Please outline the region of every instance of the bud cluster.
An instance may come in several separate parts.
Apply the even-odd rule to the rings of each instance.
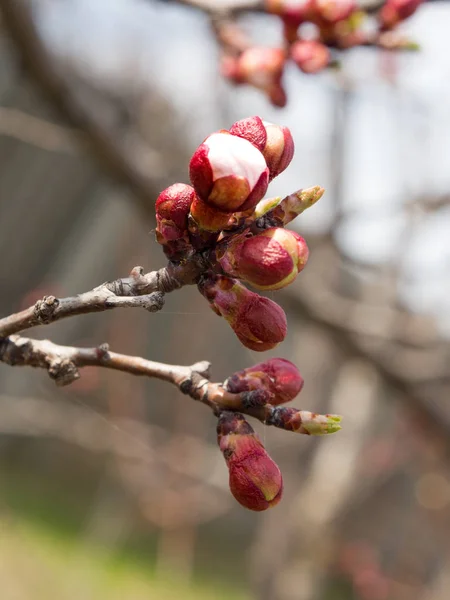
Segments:
[[[287,62],[292,61],[303,72],[308,74],[317,73],[329,66],[338,65],[338,52],[357,46],[376,46],[391,50],[417,50],[417,45],[391,31],[414,13],[423,0],[385,0],[375,10],[371,8],[365,11],[356,0],[265,0],[264,10],[268,13],[275,15],[281,20],[285,44],[283,48],[258,46],[254,45],[248,40],[244,41],[245,35],[236,24],[227,30],[226,35],[218,36],[223,45],[224,52],[221,61],[221,71],[226,78],[235,84],[248,84],[264,92],[272,104],[279,107],[285,106],[287,99],[283,84],[283,73]],[[310,24],[308,29],[303,28],[303,24]]]
[[[281,405],[291,401],[299,394],[303,387],[304,381],[296,366],[288,360],[281,358],[273,358],[237,372],[230,376],[223,385],[228,392],[241,395],[243,408],[248,410],[245,399],[256,394],[265,399],[265,405],[250,405],[250,414],[254,414],[253,410],[263,410],[264,424],[277,426],[284,430],[308,435],[321,436],[333,433],[340,430],[341,417],[337,415],[322,415]],[[280,470],[268,455],[261,442],[241,413],[224,411],[220,413],[217,430],[219,447],[223,454],[229,470],[229,480],[231,492],[240,504],[251,510],[261,511],[271,507],[278,503],[281,497],[283,486]]]
[[[295,144],[288,128],[265,122],[256,116],[233,123],[229,130],[221,130],[208,136],[193,154],[189,167],[191,185],[176,183],[162,192],[156,201],[157,239],[170,261],[182,263],[200,254],[206,266],[195,282],[213,310],[227,321],[243,345],[255,351],[265,351],[271,349],[284,340],[287,332],[286,314],[274,301],[247,289],[245,283],[260,291],[278,290],[292,283],[307,264],[309,253],[308,247],[302,236],[283,227],[320,197],[324,190],[318,186],[289,195],[284,199],[262,199],[270,182],[287,168],[293,157]]]
[[[303,237],[284,227],[320,199],[324,190],[318,186],[292,193],[284,198],[264,198],[269,182],[285,170],[293,159],[294,143],[289,129],[266,122],[256,116],[233,123],[229,130],[221,130],[208,136],[193,154],[189,167],[191,185],[176,183],[162,192],[156,202],[156,237],[170,261],[165,274],[177,284],[195,284],[214,312],[226,320],[242,344],[249,349],[260,352],[272,349],[285,339],[287,328],[286,314],[276,302],[248,289],[244,284],[263,291],[280,289],[292,283],[308,262],[309,250]],[[201,384],[202,396],[218,417],[218,443],[229,471],[229,488],[237,501],[249,510],[262,511],[274,506],[280,501],[283,489],[281,472],[241,412],[252,416],[267,424],[289,431],[310,435],[323,435],[340,430],[340,416],[321,415],[284,406],[303,389],[303,378],[294,364],[284,358],[273,358],[232,374],[223,384],[208,384],[203,378]]]

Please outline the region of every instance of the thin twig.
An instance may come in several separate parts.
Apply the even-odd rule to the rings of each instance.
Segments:
[[[95,312],[100,312],[117,307],[141,307],[151,312],[155,312],[161,309],[164,303],[164,294],[180,288],[185,285],[193,284],[205,268],[205,263],[201,255],[194,255],[190,260],[181,265],[169,263],[167,267],[144,274],[143,267],[135,267],[128,277],[105,283],[87,292],[71,297],[59,299],[53,296],[46,296],[25,310],[0,319],[0,337],[4,337],[38,325],[47,324],[66,317]]]
[[[107,344],[92,348],[82,348],[58,345],[48,340],[37,340],[14,335],[0,340],[0,361],[12,366],[28,366],[45,369],[58,386],[68,385],[80,377],[79,369],[86,367],[100,367],[163,380],[174,385],[184,394],[210,407],[216,416],[225,411],[239,412],[253,417],[266,425],[271,425],[284,430],[310,435],[322,435],[340,430],[340,417],[333,415],[321,415],[292,408],[273,406],[263,401],[270,396],[258,390],[236,394],[229,392],[221,383],[214,383],[209,380],[210,363],[202,361],[190,366],[171,365],[152,361],[139,357],[111,352]]]

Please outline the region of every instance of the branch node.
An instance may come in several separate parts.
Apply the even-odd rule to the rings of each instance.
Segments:
[[[191,366],[191,370],[196,373],[197,373],[207,379],[210,379],[211,375],[210,376],[211,363],[207,361],[199,361]]]
[[[165,301],[164,294],[161,290],[161,292],[155,292],[149,295],[149,301],[148,306],[143,307],[149,312],[154,313],[159,311],[163,308]]]
[[[145,271],[143,267],[141,266],[136,266],[131,270],[130,275],[130,277],[137,280],[141,278],[145,273]]]
[[[177,289],[179,289],[184,285],[176,277],[172,276],[168,268],[161,268],[157,273],[157,286],[160,291],[164,293],[169,293]]]
[[[99,360],[104,361],[108,359],[109,349],[109,344],[107,343],[101,343],[96,349],[97,356]]]
[[[48,373],[51,379],[53,379],[58,386],[64,386],[72,383],[80,377],[79,371],[76,366],[71,360],[58,358],[53,358],[49,364],[48,369]]]
[[[241,398],[242,406],[246,409],[256,408],[264,406],[268,404],[273,397],[273,395],[268,390],[264,389],[257,389],[241,393]]]
[[[191,378],[188,378],[183,381],[179,384],[179,388],[182,393],[186,395],[191,395],[193,388],[193,383]]]
[[[55,311],[61,302],[55,297],[50,295],[51,296],[44,296],[42,300],[38,300],[35,304],[34,309],[34,315],[38,322],[43,324],[47,324],[51,322]]]

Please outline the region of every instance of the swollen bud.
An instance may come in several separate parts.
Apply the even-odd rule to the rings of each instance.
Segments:
[[[387,1],[380,10],[379,17],[382,27],[386,29],[389,29],[395,26],[400,22],[410,17],[417,9],[423,0],[387,0]]]
[[[311,10],[314,17],[312,21],[320,25],[324,23],[333,24],[337,23],[350,17],[350,16],[357,8],[357,3],[353,0],[312,0]]]
[[[224,456],[229,472],[229,483],[232,494],[241,505],[250,510],[257,511],[262,511],[277,505],[282,496],[283,482],[280,470],[274,461],[270,458],[261,442],[250,425],[240,413],[222,412],[219,418],[217,428],[219,447]]]
[[[236,122],[230,129],[230,133],[246,139],[255,145],[262,153],[265,159],[270,172],[270,180],[277,176],[287,168],[293,157],[295,148],[293,139],[290,130],[286,127],[281,126],[263,121],[259,117],[255,116]]]
[[[286,59],[286,55],[283,49],[258,46],[254,46],[244,50],[237,58],[228,56],[223,59],[222,64],[222,71],[223,75],[237,84],[249,84],[266,93],[270,100],[275,106],[284,107],[287,101],[285,92],[281,82]]]
[[[218,232],[225,228],[230,219],[230,213],[223,212],[208,204],[196,196],[190,208],[190,230],[194,232],[193,221],[196,229],[209,232]]]
[[[316,73],[322,70],[330,63],[331,57],[330,51],[325,45],[320,42],[312,40],[299,40],[292,45],[290,51],[291,58],[304,73]]]
[[[335,433],[341,429],[342,416],[338,415],[328,414],[324,415],[295,409],[290,407],[279,406],[272,409],[272,413],[267,419],[267,424],[289,431],[308,435],[321,436]]]
[[[282,308],[271,300],[248,290],[236,280],[225,276],[217,275],[200,282],[198,286],[201,293],[209,302],[212,309],[219,315],[224,317],[230,325],[243,345],[252,350],[259,351],[266,351],[274,348],[285,339],[287,331],[287,323],[286,316]]]
[[[305,267],[309,256],[309,251],[304,239],[295,232],[281,228],[272,227],[256,235],[245,233],[233,236],[226,243],[225,250],[218,250],[218,260],[224,272],[229,275],[240,279],[261,290],[276,290],[285,287],[294,281],[297,276]]]
[[[265,0],[265,8],[267,12],[278,15],[282,18],[284,22],[293,28],[298,28],[299,25],[308,20],[309,20],[311,11],[312,0]]]
[[[263,389],[269,391],[272,395],[270,402],[273,406],[289,402],[295,398],[303,388],[304,382],[303,378],[295,365],[291,362],[285,359],[279,358],[273,358],[255,365],[246,369],[236,372],[227,379],[224,384],[227,390],[233,393],[237,393]]]
[[[279,226],[285,226],[306,210],[315,204],[323,195],[325,190],[319,186],[313,186],[313,187],[297,191],[281,200],[279,197],[261,200],[255,208],[252,217],[256,219],[263,217],[269,217],[272,223]]]
[[[190,162],[190,178],[197,194],[204,202],[223,212],[244,211],[253,208],[264,195],[267,189],[269,177],[269,171],[263,156],[253,144],[226,131],[221,131],[208,136],[195,152]]]
[[[164,246],[164,251],[169,258],[176,258],[183,255],[189,248],[188,233],[188,217],[191,205],[195,197],[195,191],[191,186],[181,183],[176,183],[163,191],[158,197],[155,205],[157,226],[156,231],[157,241]]]

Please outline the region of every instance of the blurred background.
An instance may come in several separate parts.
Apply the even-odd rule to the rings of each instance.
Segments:
[[[340,70],[307,77],[293,67],[286,72],[287,108],[276,109],[255,89],[231,86],[218,75],[218,48],[207,15],[188,6],[154,0],[2,0],[0,33],[0,309],[2,316],[30,305],[45,294],[72,295],[128,273],[135,264],[150,270],[164,265],[164,257],[154,238],[154,201],[161,190],[175,181],[188,181],[187,165],[194,148],[211,132],[252,114],[291,127],[297,149],[292,166],[271,185],[270,196],[317,184],[327,188],[323,199],[294,223],[312,249],[309,267],[293,285],[273,296],[287,311],[289,331],[286,341],[267,356],[281,356],[296,362],[307,383],[295,404],[300,409],[343,414],[343,430],[320,440],[255,426],[285,476],[283,503],[264,514],[241,509],[228,491],[226,466],[216,446],[214,416],[167,384],[98,369],[84,369],[80,380],[64,389],[56,388],[44,372],[0,365],[0,584],[2,600],[202,599],[311,600],[448,600],[450,581],[450,115],[450,3],[426,3],[403,27],[423,48],[416,54],[396,54],[368,48],[345,52]],[[90,346],[107,341],[115,351],[186,365],[205,358],[213,362],[213,380],[223,381],[232,372],[260,361],[262,356],[244,349],[225,322],[215,316],[194,288],[169,295],[161,313],[119,310],[69,319],[31,333],[63,344]],[[269,45],[281,42],[280,25],[273,17],[255,14],[242,18],[255,40]]]

